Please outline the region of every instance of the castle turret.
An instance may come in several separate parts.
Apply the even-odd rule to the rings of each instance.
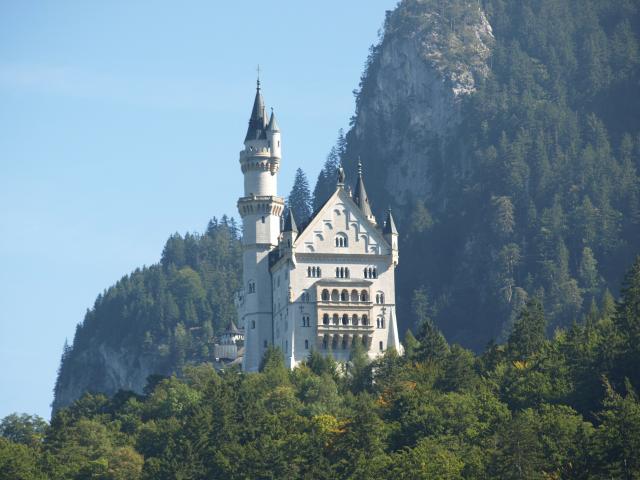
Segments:
[[[245,148],[240,153],[240,164],[244,179],[244,196],[238,200],[238,209],[243,221],[243,265],[244,301],[239,311],[245,328],[245,355],[243,361],[243,368],[248,371],[254,371],[258,369],[262,354],[273,339],[272,294],[271,280],[269,270],[269,251],[277,246],[280,233],[281,218],[284,208],[284,199],[277,196],[277,175],[281,159],[280,132],[273,114],[268,125],[266,118],[264,101],[258,79],[254,102],[244,144]],[[273,141],[277,142],[276,148]]]
[[[390,209],[389,207],[387,214],[384,224],[383,229],[383,234],[386,241],[388,242],[392,249],[392,258],[394,265],[398,264],[399,257],[398,248],[398,232]]]
[[[353,193],[353,199],[368,220],[375,225],[377,223],[375,217],[372,212],[368,197],[365,189],[363,177],[362,164],[360,160],[358,162],[358,176],[355,187]]]

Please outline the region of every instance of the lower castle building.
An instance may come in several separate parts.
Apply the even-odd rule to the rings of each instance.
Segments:
[[[383,224],[379,225],[372,211],[365,188],[361,165],[352,190],[345,187],[344,170],[339,170],[335,191],[305,225],[297,226],[291,211],[282,222],[285,200],[277,195],[277,179],[281,158],[281,134],[274,113],[267,119],[259,81],[243,149],[240,153],[240,164],[244,179],[244,196],[239,199],[238,207],[243,223],[243,287],[238,304],[239,324],[244,326],[245,336],[243,366],[244,371],[257,371],[266,348],[272,345],[279,347],[284,355],[286,364],[290,369],[307,359],[312,348],[341,362],[348,360],[353,345],[358,342],[363,345],[372,359],[392,348],[401,353],[402,349],[398,336],[395,299],[395,268],[398,263],[398,234],[390,210]]]

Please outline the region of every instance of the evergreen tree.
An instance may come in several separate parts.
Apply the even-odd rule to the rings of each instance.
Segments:
[[[545,342],[546,336],[546,329],[547,323],[541,302],[536,297],[526,303],[526,305],[521,312],[508,339],[508,350],[511,357],[513,358],[525,360],[540,351]]]
[[[312,212],[311,208],[312,204],[311,196],[308,182],[306,176],[301,168],[297,168],[293,186],[287,200],[287,206],[293,213],[294,218],[297,224],[300,225],[304,224],[310,219]]]

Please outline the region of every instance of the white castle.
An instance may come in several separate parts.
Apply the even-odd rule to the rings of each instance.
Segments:
[[[390,210],[382,227],[376,222],[365,190],[361,168],[352,194],[346,190],[344,171],[340,169],[337,180],[336,190],[304,226],[297,227],[293,215],[289,213],[281,228],[285,200],[277,195],[277,179],[281,158],[281,134],[273,111],[268,122],[258,79],[256,95],[240,160],[241,169],[244,176],[244,196],[237,201],[243,224],[243,288],[239,302],[239,324],[244,326],[245,340],[243,367],[244,371],[257,371],[266,348],[272,345],[279,347],[284,354],[286,365],[291,368],[308,358],[310,351],[314,349],[339,361],[347,361],[354,342],[362,342],[371,360],[392,347],[401,354],[402,348],[398,335],[395,302],[395,268],[398,262],[398,234]]]

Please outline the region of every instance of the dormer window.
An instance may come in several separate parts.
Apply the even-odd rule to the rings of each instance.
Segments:
[[[335,238],[335,246],[339,248],[344,248],[348,247],[348,238],[345,234],[339,233]]]

